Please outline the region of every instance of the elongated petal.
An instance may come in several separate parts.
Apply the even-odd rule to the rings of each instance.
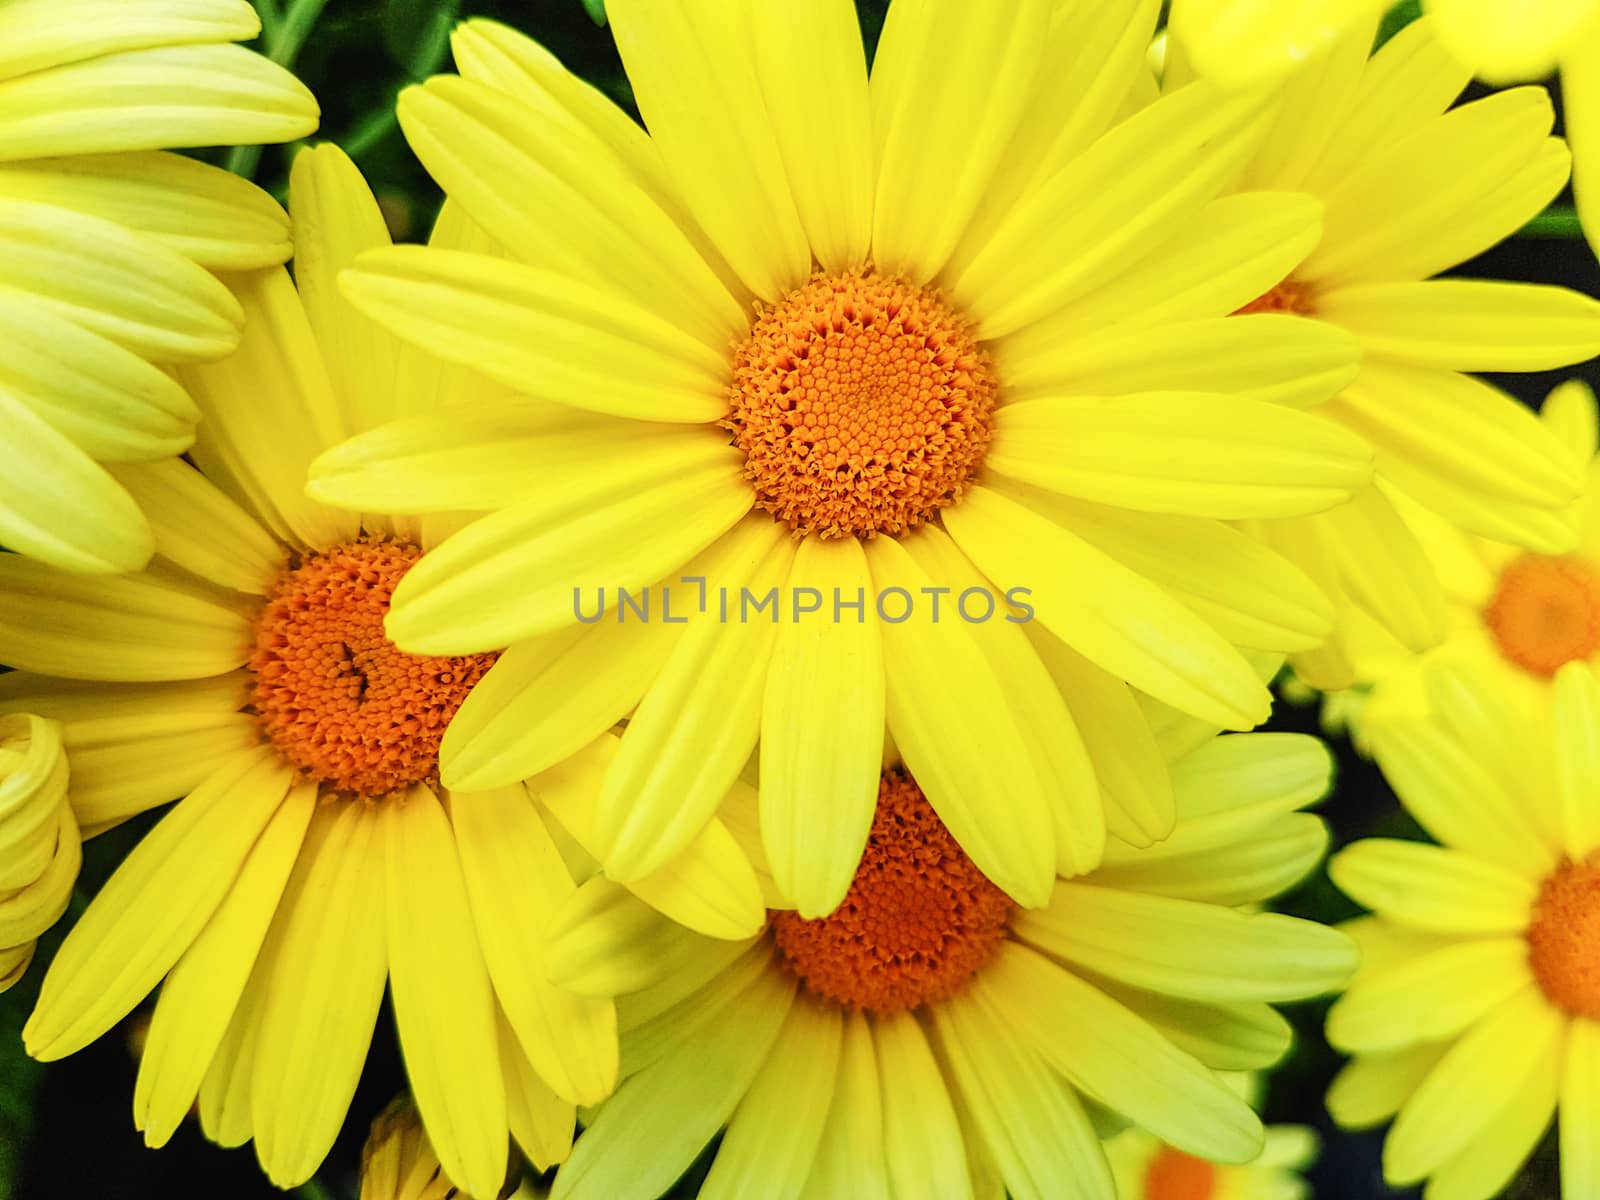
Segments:
[[[233,45],[158,46],[111,54],[0,82],[0,160],[171,148],[289,141],[312,133],[318,124],[319,109],[311,94],[293,75],[264,57]]]
[[[1055,873],[1054,842],[1040,765],[1013,718],[1004,685],[992,662],[963,622],[933,619],[932,607],[919,599],[939,582],[898,542],[880,537],[866,544],[867,558],[878,597],[898,588],[913,598],[906,621],[882,621],[888,725],[898,747],[934,809],[978,867],[1024,904],[1042,904]]]
[[[1246,1162],[1260,1152],[1263,1134],[1259,1121],[1246,1105],[1205,1067],[1170,1044],[1135,1015],[1087,983],[1024,946],[1004,944],[978,984],[979,993],[998,1009],[1004,1022],[1017,1029],[1050,1064],[1091,1095],[1181,1150],[1222,1161]]]
[[[209,592],[147,574],[114,577],[70,575],[19,556],[0,556],[0,660],[20,669],[68,677],[120,681],[152,681],[196,678],[222,673],[243,665],[249,655],[249,629],[243,605],[230,605]]]
[[[249,1116],[262,1168],[278,1187],[294,1187],[311,1177],[333,1144],[355,1091],[382,1001],[388,957],[385,914],[385,875],[380,815],[358,802],[321,809],[308,836],[309,847],[287,888],[270,940],[276,942],[268,974],[259,984],[271,998],[259,1014],[249,1074]]]
[[[1171,1043],[1215,1070],[1258,1070],[1278,1063],[1294,1042],[1294,1032],[1288,1021],[1269,1005],[1262,1002],[1213,1002],[1186,1000],[1126,986],[1101,978],[1096,981],[1096,986],[1150,1025]]]
[[[1192,999],[1282,1000],[1319,994],[1341,985],[1353,973],[1359,958],[1353,942],[1339,931],[1275,913],[1249,914],[1208,904],[1115,891],[1086,883],[1059,882],[1050,908],[1018,914],[1012,926],[1019,937],[1053,955],[1132,985]]]
[[[260,31],[260,20],[246,0],[160,0],[134,8],[114,0],[12,0],[0,18],[0,78],[8,78],[114,52],[156,46],[252,40]]]
[[[1487,81],[1501,83],[1539,78],[1549,74],[1572,38],[1598,10],[1593,0],[1561,2],[1554,0],[1530,0],[1513,10],[1475,0],[1430,0],[1426,8],[1440,40]]]
[[[882,1125],[882,1101],[871,1025],[864,1014],[847,1009],[843,1015],[843,1033],[834,1084],[834,1096],[804,1195],[805,1200],[825,1200],[844,1193],[865,1200],[891,1200]]]
[[[590,1105],[605,1096],[616,1083],[616,1012],[609,1001],[576,996],[550,983],[544,976],[542,947],[552,919],[576,889],[532,799],[520,786],[451,797],[451,818],[478,937],[499,1001],[525,1054],[541,1077],[564,1099]]]
[[[1600,1146],[1594,1138],[1595,1121],[1600,1120],[1600,1027],[1591,1022],[1575,1021],[1568,1026],[1560,1089],[1561,1136],[1560,1151],[1562,1192],[1568,1195],[1581,1195],[1600,1186]]]
[[[367,251],[340,282],[349,301],[402,338],[536,398],[637,419],[686,423],[713,422],[726,412],[727,358],[691,338],[661,315],[568,277],[481,255],[412,246]]]
[[[514,1139],[538,1171],[543,1171],[565,1160],[570,1153],[576,1126],[576,1108],[570,1101],[562,1100],[532,1068],[501,1012],[496,1020],[501,1056],[501,1072],[505,1081],[508,1122]]]
[[[505,1179],[508,1125],[495,1031],[494,996],[477,939],[450,823],[431,789],[418,784],[399,803],[392,801],[382,808],[391,991],[410,1087],[446,1174],[473,1192],[491,1196]]]
[[[1568,289],[1537,284],[1448,279],[1353,286],[1317,296],[1317,315],[1358,335],[1367,353],[1415,365],[1461,371],[1530,371],[1556,368],[1600,354],[1600,302]]]
[[[978,486],[944,514],[945,526],[968,557],[991,579],[1010,586],[1026,580],[1027,601],[1040,623],[1088,659],[1115,676],[1176,707],[1229,727],[1251,728],[1264,718],[1271,702],[1261,682],[1236,651],[1198,617],[1153,584],[1067,530],[998,491]]]
[[[447,786],[468,791],[505,786],[551,768],[590,742],[634,709],[664,663],[672,645],[669,628],[662,623],[615,621],[608,615],[595,625],[578,625],[511,646],[479,682],[452,720],[440,747],[440,773]]]
[[[882,1090],[883,1131],[886,1163],[893,1192],[896,1196],[915,1196],[933,1200],[973,1200],[962,1133],[942,1073],[920,1026],[913,1015],[901,1013],[876,1022],[873,1030],[879,1080]]]
[[[1181,42],[1197,74],[1236,87],[1281,76],[1334,42],[1349,26],[1362,24],[1369,13],[1376,13],[1381,6],[1378,0],[1319,0],[1288,6],[1257,0],[1178,0],[1169,34]]]
[[[1437,1063],[1449,1046],[1450,1042],[1433,1042],[1413,1045],[1395,1052],[1360,1056],[1346,1065],[1330,1086],[1326,1101],[1329,1113],[1342,1128],[1355,1129],[1375,1126],[1390,1119]]]
[[[282,207],[265,192],[233,173],[173,152],[149,151],[18,162],[0,165],[0,190],[8,196],[57,205],[102,218],[156,239],[170,249],[213,271],[250,271],[281,264],[290,257],[289,220]]]
[[[544,971],[553,983],[581,995],[606,998],[643,989],[659,982],[667,968],[692,942],[694,935],[637,898],[630,890],[598,874],[581,884],[550,920],[544,952]]]
[[[110,1028],[138,1003],[188,948],[234,882],[253,844],[289,789],[291,772],[272,750],[263,748],[238,757],[177,806],[130,854],[77,924],[52,963],[23,1036],[30,1055],[53,1060],[80,1049]]]
[[[1563,842],[1566,853],[1573,861],[1584,861],[1600,844],[1600,816],[1593,801],[1600,784],[1600,738],[1595,737],[1600,725],[1600,687],[1586,664],[1576,663],[1565,666],[1556,675],[1553,714],[1556,786],[1562,814]]]
[[[1111,887],[1229,906],[1259,903],[1281,893],[1303,878],[1320,862],[1329,844],[1329,831],[1320,818],[1307,814],[1292,814],[1264,827],[1248,840],[1229,846],[1166,856],[1144,868],[1137,863],[1103,869],[1095,874],[1096,881]]]
[[[1442,847],[1388,839],[1365,839],[1341,851],[1329,865],[1330,875],[1338,886],[1360,904],[1408,927],[1443,933],[1494,934],[1520,933],[1529,923],[1537,890],[1533,881],[1506,869]]]
[[[535,497],[466,526],[425,556],[397,586],[386,628],[391,639],[411,652],[459,654],[495,648],[567,625],[576,619],[579,595],[589,588],[641,590],[679,568],[734,526],[751,508],[755,500],[743,478],[740,454],[709,436],[669,468],[657,463],[640,470],[625,460],[599,464],[582,486]]]
[[[1062,494],[1143,511],[1173,513],[1222,519],[1295,515],[1325,510],[1344,500],[1371,477],[1371,452],[1356,437],[1317,416],[1253,400],[1196,393],[1154,393],[1104,399],[1056,398],[1019,402],[1000,409],[986,469]]]
[[[11,454],[8,469],[0,474],[0,541],[20,554],[36,558],[62,571],[106,573],[142,570],[154,551],[154,539],[146,518],[125,491],[85,453],[14,396],[0,390],[0,426]]]
[[[984,337],[1001,337],[1044,318],[1122,272],[1125,259],[1156,230],[1191,220],[1241,166],[1263,128],[1261,98],[1251,95],[1225,97],[1203,83],[1164,97],[1114,128],[1074,162],[1025,199],[999,227],[992,241],[951,280],[952,297],[963,309],[974,314]]]
[[[1017,1200],[1111,1200],[1117,1193],[1099,1141],[1074,1092],[1062,1087],[1023,1032],[1014,1027],[991,989],[981,987],[939,1003],[932,1013],[944,1056],[951,1065],[965,1104],[1004,1180],[1007,1193]]]
[[[873,64],[871,95],[879,179],[871,234],[874,258],[882,266],[907,273],[914,282],[927,282],[944,266],[972,217],[1026,108],[1035,76],[1041,70],[1051,5],[1032,0],[1014,5],[1007,21],[995,22],[979,8],[957,0],[924,0],[891,8]]]
[[[762,716],[760,803],[763,839],[778,887],[793,898],[802,917],[819,917],[833,910],[848,890],[866,840],[877,797],[885,715],[883,646],[880,629],[862,613],[857,621],[830,619],[834,614],[822,609],[780,624],[768,674]],[[829,541],[811,537],[800,544],[786,587],[797,600],[802,589],[814,590],[819,607],[839,596],[853,598],[871,588],[871,577],[859,542],[852,538]]]
[[[316,803],[318,787],[314,783],[293,788],[261,833],[220,905],[165,979],[141,1056],[134,1096],[134,1120],[149,1147],[164,1146],[187,1116],[246,985],[303,842]]]
[[[572,1156],[557,1177],[551,1200],[654,1200],[677,1179],[727,1119],[751,1087],[777,1038],[793,999],[794,985],[772,970],[762,970],[754,982],[698,1015],[655,1063],[626,1080],[577,1142]],[[648,1147],[643,1153],[630,1153],[630,1147]]]
[[[623,882],[638,880],[687,847],[719,805],[756,746],[769,664],[778,629],[780,594],[796,549],[784,528],[759,513],[735,530],[705,570],[717,587],[739,592],[739,612],[726,620],[708,609],[691,620],[630,720],[600,796],[595,825],[608,875]],[[769,612],[747,610],[744,596],[769,597]]]

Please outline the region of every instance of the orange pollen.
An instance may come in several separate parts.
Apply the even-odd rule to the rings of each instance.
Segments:
[[[975,867],[934,812],[915,783],[900,770],[882,775],[876,811],[863,858],[841,907],[825,918],[807,920],[790,911],[776,914],[771,921],[776,946],[786,967],[814,994],[835,1003],[885,1016],[955,995],[995,954],[1005,935],[1013,902]]]
[[[1583,559],[1526,555],[1514,561],[1502,571],[1495,594],[1483,612],[1486,623],[1504,657],[1532,674],[1549,677],[1567,662],[1590,659],[1600,650],[1600,574]]]
[[[1310,285],[1293,279],[1285,279],[1268,291],[1237,310],[1234,315],[1242,315],[1262,313],[1274,313],[1296,315],[1308,315],[1314,311]]]
[[[1212,1200],[1216,1190],[1217,1170],[1214,1164],[1168,1147],[1162,1147],[1150,1164],[1145,1177],[1143,1200]]]
[[[378,798],[420,781],[437,779],[437,753],[444,730],[469,691],[495,661],[495,654],[448,657],[416,656],[401,651],[386,638],[383,625],[394,587],[420,556],[418,548],[398,542],[366,539],[307,556],[278,579],[255,623],[254,652],[248,664],[253,678],[251,702],[265,737],[301,772],[339,791]]]
[[[819,275],[761,313],[735,355],[730,411],[723,423],[747,457],[746,470],[762,506],[798,533],[828,537],[894,535],[917,527],[960,499],[990,443],[997,388],[994,372],[968,321],[947,307],[935,292],[871,272]]]
[[[1530,967],[1550,1003],[1574,1015],[1600,1020],[1600,869],[1594,856],[1584,863],[1564,862],[1546,879],[1537,898],[1527,935]]]

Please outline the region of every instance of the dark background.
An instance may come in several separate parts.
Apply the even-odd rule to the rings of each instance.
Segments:
[[[46,937],[26,980],[0,999],[0,1200],[161,1200],[191,1194],[229,1200],[282,1197],[261,1175],[249,1148],[227,1152],[207,1144],[191,1121],[162,1152],[147,1151],[132,1126],[131,1099],[143,1014],[137,1014],[90,1048],[57,1064],[33,1064],[20,1051],[20,1030],[60,931]],[[348,148],[374,186],[397,237],[419,239],[430,225],[440,194],[410,155],[392,120],[392,97],[406,83],[447,67],[445,35],[456,16],[494,16],[537,37],[569,66],[633,111],[627,84],[608,31],[590,17],[586,0],[330,0],[293,64],[324,105],[323,136]],[[1354,1136],[1331,1128],[1321,1098],[1340,1061],[1320,1036],[1325,1001],[1286,1007],[1299,1031],[1297,1047],[1272,1078],[1264,1113],[1269,1122],[1311,1123],[1322,1131],[1326,1149],[1312,1175],[1319,1200],[1388,1200],[1419,1195],[1385,1189],[1379,1164],[1382,1130]],[[404,1083],[391,1018],[386,1011],[344,1132],[316,1181],[292,1194],[310,1200],[355,1200],[360,1153],[368,1123]],[[1344,738],[1333,738],[1339,768],[1335,793],[1321,805],[1338,845],[1373,834],[1421,837],[1373,766],[1355,754]],[[1583,241],[1569,238],[1523,235],[1451,273],[1471,276],[1561,283],[1600,294],[1600,269]],[[89,844],[75,915],[155,817],[148,815]],[[1319,871],[1274,907],[1323,922],[1341,920],[1356,912]],[[1554,1200],[1558,1192],[1553,1134],[1506,1194],[1507,1200]],[[1577,374],[1600,387],[1600,370],[1593,363],[1555,373],[1493,377],[1496,382],[1535,407],[1552,385]],[[267,148],[254,177],[282,197],[291,148]],[[1267,728],[1319,733],[1316,710],[1281,702]],[[871,52],[889,0],[857,0]],[[695,1171],[677,1194],[692,1197]]]

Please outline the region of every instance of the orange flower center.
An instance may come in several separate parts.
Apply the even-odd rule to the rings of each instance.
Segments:
[[[1600,650],[1600,575],[1583,559],[1525,555],[1509,564],[1501,574],[1495,594],[1484,611],[1484,619],[1502,654],[1510,661],[1535,675],[1548,676],[1570,661],[1589,659]]]
[[[1285,279],[1267,292],[1237,310],[1234,315],[1243,315],[1261,313],[1278,313],[1296,315],[1307,315],[1313,311],[1311,290],[1308,284],[1292,279]]]
[[[990,363],[966,320],[949,309],[934,292],[869,272],[816,277],[761,313],[735,356],[730,412],[723,422],[747,457],[746,471],[763,506],[798,533],[835,537],[898,534],[921,525],[961,496],[989,446],[997,386]]]
[[[1145,1179],[1143,1200],[1212,1200],[1216,1188],[1217,1170],[1214,1164],[1168,1147],[1163,1147],[1150,1163]]]
[[[830,1001],[882,1015],[905,1011],[955,994],[994,956],[1004,936],[1013,902],[975,867],[934,812],[915,783],[901,771],[882,775],[876,812],[863,858],[848,894],[838,909],[825,918],[806,920],[789,911],[774,915],[771,925],[782,960],[811,992]]]
[[[1600,868],[1593,858],[1583,863],[1563,863],[1545,880],[1534,907],[1533,918],[1527,933],[1530,966],[1547,998],[1556,1006],[1574,1015],[1600,1020]]]
[[[376,798],[437,777],[437,752],[444,730],[469,691],[494,662],[496,654],[449,657],[416,656],[400,651],[385,636],[383,625],[394,587],[420,556],[418,548],[393,541],[363,540],[306,557],[279,578],[255,623],[252,704],[265,736],[292,765],[337,790]]]

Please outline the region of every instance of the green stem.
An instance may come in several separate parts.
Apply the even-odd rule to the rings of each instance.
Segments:
[[[289,8],[279,17],[276,12],[275,0],[270,5],[274,17],[269,21],[265,6],[257,9],[263,14],[264,49],[268,59],[290,70],[320,17],[327,0],[289,0]],[[261,146],[235,146],[230,152],[225,164],[228,169],[245,178],[252,178],[262,153]]]
[[[313,1178],[296,1189],[294,1195],[304,1200],[334,1200],[332,1193],[320,1182]]]
[[[282,20],[282,13],[279,0],[255,0],[255,6],[261,21],[263,30],[263,36],[268,39],[274,38]]]
[[[1576,211],[1572,206],[1558,206],[1549,208],[1536,216],[1519,231],[1524,236],[1546,238],[1580,238],[1584,236]]]

